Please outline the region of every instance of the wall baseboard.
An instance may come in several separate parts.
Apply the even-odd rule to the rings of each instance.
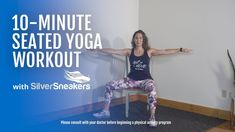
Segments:
[[[230,112],[228,111],[221,110],[207,107],[191,104],[187,103],[179,102],[161,98],[158,98],[158,103],[159,105],[177,109],[186,111],[199,114],[226,120],[230,120]],[[56,120],[73,116],[84,113],[89,112],[90,112],[102,109],[103,107],[104,102],[102,101],[103,102],[92,103],[94,104],[89,104],[72,108],[67,109],[54,112],[46,113],[48,114],[39,115],[37,119],[42,123],[45,122]],[[136,101],[140,101],[145,102],[148,100],[147,99],[146,95],[143,95],[139,94],[141,95],[132,95],[130,96],[130,100],[131,102]],[[122,98],[116,98],[112,100],[111,106],[115,106],[117,105],[124,104],[125,102],[125,97],[120,97]]]
[[[158,103],[159,105],[168,107],[177,109],[186,111],[203,115],[211,117],[213,117],[226,120],[230,120],[230,112],[228,111],[217,109],[212,108],[203,106],[197,105],[186,103],[175,101],[170,100],[162,98],[158,98]],[[147,97],[143,95],[138,95],[140,100],[144,102],[147,100]]]

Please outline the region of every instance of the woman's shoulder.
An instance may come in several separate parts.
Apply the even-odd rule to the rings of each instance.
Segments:
[[[132,49],[130,48],[124,48],[122,49],[118,49],[118,51],[124,53],[124,54],[129,56],[131,53]]]
[[[133,49],[134,48],[125,48],[126,52],[127,52],[128,56],[130,55]]]
[[[151,57],[153,53],[157,52],[156,51],[156,48],[149,48],[147,51],[149,57]]]
[[[149,53],[153,52],[154,48],[150,48],[146,50],[148,53]]]
[[[149,48],[147,51],[147,52],[151,53],[154,52],[155,52],[159,49],[153,48]]]

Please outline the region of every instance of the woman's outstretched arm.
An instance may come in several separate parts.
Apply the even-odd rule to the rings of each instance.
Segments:
[[[152,48],[149,50],[149,54],[152,56],[163,55],[173,54],[183,52],[184,53],[188,53],[192,51],[192,49],[183,48],[179,48],[165,49],[158,49]]]
[[[96,49],[96,51],[100,51],[106,53],[118,55],[122,56],[126,56],[130,55],[131,51],[132,50],[128,48],[122,49],[118,49],[108,48],[104,48],[102,49]]]

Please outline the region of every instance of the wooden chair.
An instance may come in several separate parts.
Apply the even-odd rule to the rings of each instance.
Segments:
[[[137,87],[138,88],[131,88],[123,89],[124,95],[125,93],[125,113],[126,119],[129,115],[129,103],[130,101],[129,96],[132,95],[138,94],[142,94],[146,95],[146,92],[143,90]],[[127,64],[129,64],[128,60],[129,62],[128,56],[126,56],[125,61],[126,76],[128,75],[129,67],[129,65]],[[147,110],[149,110],[149,106],[147,104]]]

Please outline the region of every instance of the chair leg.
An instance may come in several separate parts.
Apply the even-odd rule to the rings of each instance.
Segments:
[[[125,110],[125,114],[126,118],[128,118],[129,108],[129,95],[130,94],[126,93],[126,97]]]
[[[149,103],[148,96],[147,99],[147,110],[148,112],[150,108],[148,107],[150,107],[148,101]]]

